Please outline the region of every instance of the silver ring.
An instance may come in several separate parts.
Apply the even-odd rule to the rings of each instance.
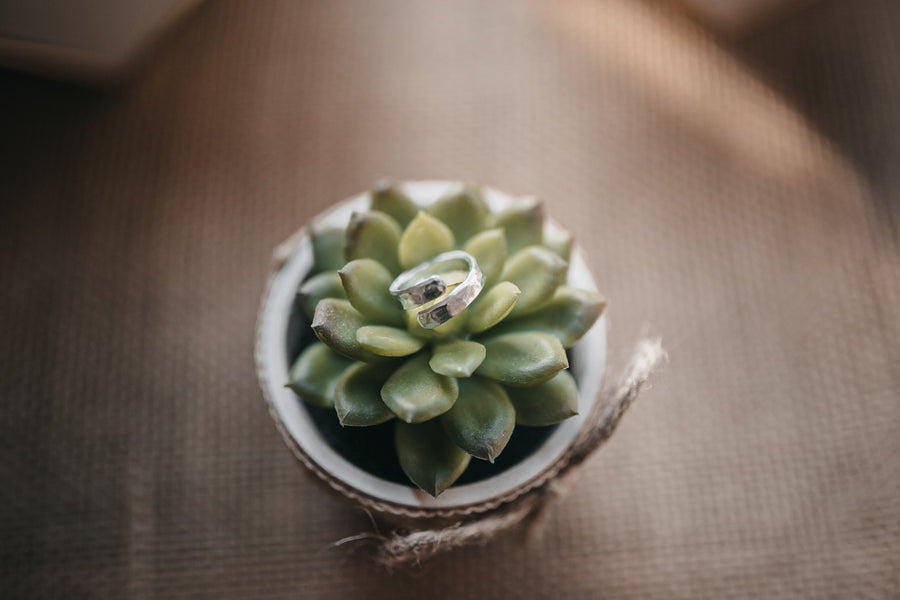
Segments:
[[[398,299],[405,310],[409,310],[438,298],[446,292],[448,285],[439,275],[430,274],[437,266],[454,261],[464,261],[468,267],[468,272],[464,280],[460,283],[441,301],[419,312],[416,319],[423,328],[432,329],[446,322],[469,306],[483,289],[483,274],[474,257],[463,251],[451,251],[443,253],[400,274],[391,284],[389,290],[392,295]]]

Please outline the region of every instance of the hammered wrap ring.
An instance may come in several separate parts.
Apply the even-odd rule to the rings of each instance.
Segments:
[[[389,290],[392,295],[398,299],[405,310],[409,310],[435,300],[445,293],[448,286],[441,276],[433,274],[436,268],[455,262],[464,262],[468,268],[468,272],[464,280],[460,283],[441,301],[417,313],[417,321],[423,328],[432,329],[444,323],[461,312],[472,303],[483,289],[483,274],[474,257],[466,252],[457,250],[443,253],[400,274],[391,284]]]

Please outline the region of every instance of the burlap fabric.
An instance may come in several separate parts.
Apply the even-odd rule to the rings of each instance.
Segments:
[[[174,33],[119,90],[94,93],[5,73],[0,80],[0,233],[3,291],[0,295],[0,596],[9,597],[398,598],[402,597],[665,598],[896,598],[900,592],[900,255],[898,247],[899,8],[890,0],[822,3],[769,30],[725,48],[655,3],[625,1],[473,2],[209,2]],[[469,179],[544,197],[553,216],[576,232],[610,305],[612,359],[624,356],[646,323],[664,338],[671,362],[608,443],[587,465],[581,482],[549,512],[543,536],[530,545],[513,533],[483,547],[456,550],[417,569],[389,574],[331,543],[370,526],[365,516],[333,501],[307,478],[276,434],[257,386],[252,356],[255,318],[272,248],[312,215],[381,177]]]

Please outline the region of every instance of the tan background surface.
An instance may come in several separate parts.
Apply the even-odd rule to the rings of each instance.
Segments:
[[[625,1],[471,2],[210,2],[176,30],[121,89],[104,94],[0,73],[0,255],[3,291],[0,295],[0,586],[4,597],[496,598],[897,598],[900,594],[900,116],[900,11],[894,1],[825,2],[740,42],[719,43],[655,3]],[[307,480],[275,432],[257,386],[252,359],[255,317],[272,247],[328,204],[367,187],[381,174],[400,179],[461,178],[543,197],[554,216],[576,232],[609,299],[613,356],[620,359],[645,326],[664,336],[672,360],[571,494],[555,507],[542,540],[529,547],[516,535],[437,559],[411,572],[387,574],[329,544],[368,527],[366,517],[335,503]]]

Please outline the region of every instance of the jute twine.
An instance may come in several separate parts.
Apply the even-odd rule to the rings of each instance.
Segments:
[[[557,476],[548,478],[538,486],[531,489],[517,500],[503,505],[491,511],[441,527],[420,529],[399,529],[386,533],[380,533],[376,520],[372,517],[374,531],[362,533],[339,540],[335,545],[360,544],[367,548],[373,561],[389,568],[420,562],[452,549],[470,545],[485,544],[499,534],[521,525],[525,527],[530,538],[534,538],[539,533],[542,520],[553,501],[567,493],[577,480],[583,464],[614,432],[621,419],[653,372],[666,357],[659,338],[640,340],[616,384],[606,387],[592,409],[570,448],[560,459],[555,472]]]

